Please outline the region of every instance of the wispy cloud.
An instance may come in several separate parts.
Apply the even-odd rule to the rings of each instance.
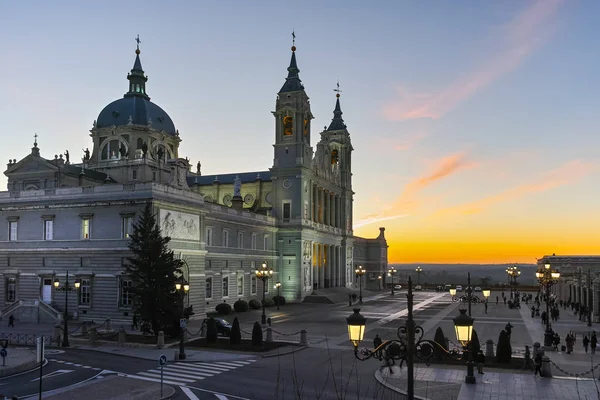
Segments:
[[[434,216],[465,215],[479,213],[496,204],[514,200],[536,192],[541,192],[553,189],[557,187],[575,183],[587,176],[599,170],[599,163],[587,162],[579,160],[575,160],[564,164],[558,168],[551,171],[538,181],[520,185],[506,190],[499,193],[476,201],[461,205],[440,210],[434,214]]]
[[[516,69],[552,32],[552,25],[547,22],[555,15],[559,5],[563,0],[538,0],[518,14],[500,30],[501,34],[497,36],[488,46],[499,49],[494,55],[480,64],[469,74],[437,93],[413,93],[404,88],[397,89],[399,100],[385,107],[384,114],[391,120],[403,120],[421,118],[438,119],[454,108],[458,104],[467,99],[502,76]]]
[[[472,161],[468,160],[465,153],[455,153],[441,158],[434,163],[428,172],[414,179],[407,184],[401,194],[391,205],[387,207],[380,213],[367,215],[355,221],[355,227],[359,227],[377,222],[405,217],[409,216],[416,211],[421,203],[417,197],[418,193],[437,182],[457,173],[462,170],[474,167],[476,163]]]
[[[382,148],[390,149],[396,151],[405,151],[414,148],[416,144],[428,136],[428,132],[424,131],[418,131],[418,132],[410,134],[403,135],[397,138],[385,138],[381,137],[375,140],[372,145],[373,148],[378,150]]]

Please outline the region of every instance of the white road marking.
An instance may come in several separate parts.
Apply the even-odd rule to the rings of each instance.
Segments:
[[[54,371],[42,376],[42,379],[46,379],[52,377],[66,374],[74,371],[72,370],[61,370],[63,369]],[[30,381],[32,382],[40,380],[40,378],[39,377],[32,380]]]
[[[181,386],[180,388],[185,395],[191,400],[199,400],[199,399],[189,388]]]
[[[396,313],[392,314],[377,321],[377,325],[383,325],[403,316],[407,315],[408,309],[404,309]],[[429,298],[414,305],[413,310],[418,310],[423,308],[446,295],[446,293],[440,293]]]

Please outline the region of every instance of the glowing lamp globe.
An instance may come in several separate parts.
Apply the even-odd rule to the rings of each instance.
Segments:
[[[456,288],[451,288],[450,287],[449,292],[453,298],[456,294]]]
[[[354,309],[353,314],[347,317],[348,332],[349,340],[353,345],[356,350],[364,337],[366,323],[366,318],[360,314],[360,309]]]
[[[491,295],[491,291],[488,289],[484,289],[482,292],[483,296],[486,298],[487,298]]]
[[[453,320],[455,327],[456,336],[458,341],[465,347],[470,343],[472,334],[473,326],[474,319],[466,314],[466,309],[460,309],[460,314],[456,317]]]

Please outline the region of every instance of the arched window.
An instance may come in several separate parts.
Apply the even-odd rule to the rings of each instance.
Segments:
[[[293,134],[293,118],[290,116],[284,116],[283,121],[283,132],[284,136],[289,136]]]
[[[114,139],[116,140],[110,140],[102,149],[101,156],[101,160],[113,160],[120,159],[120,155],[119,150],[121,145],[119,141],[119,140]]]
[[[337,165],[339,162],[339,156],[338,151],[337,149],[333,149],[331,152],[331,164],[333,165]]]

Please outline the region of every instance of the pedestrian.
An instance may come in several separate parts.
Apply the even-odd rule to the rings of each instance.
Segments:
[[[504,330],[505,330],[508,336],[509,340],[511,339],[512,327],[513,329],[512,323],[511,325],[509,321],[509,323],[507,323]]]
[[[535,306],[532,306],[531,311],[531,317],[534,318],[535,316],[535,310],[536,310]]]
[[[485,356],[482,350],[479,350],[479,351],[476,356],[476,360],[478,372],[480,374],[484,374],[483,369],[483,367],[485,363]]]
[[[11,314],[9,317],[9,322],[8,326],[10,327],[14,327],[14,316]]]
[[[505,297],[503,297],[504,302],[505,306],[507,303],[507,298]]]
[[[541,378],[542,377],[543,377],[541,370],[542,361],[542,357],[541,352],[537,352],[537,353],[534,360],[535,369],[534,372],[534,376],[537,376],[538,372]]]
[[[594,354],[595,354],[597,343],[597,339],[595,331],[594,333],[593,331],[590,342],[591,346],[591,353]]]
[[[373,341],[374,350],[375,350],[378,357],[381,357],[382,353],[381,349],[379,349],[382,343],[382,339],[380,338],[378,334],[377,334]]]
[[[588,353],[588,348],[590,340],[588,339],[587,335],[585,335],[582,342],[586,353]]]
[[[485,311],[486,315],[488,310],[488,305],[487,298],[484,303]]]
[[[496,305],[500,304],[499,303],[499,298],[500,297],[496,296]]]
[[[138,328],[138,318],[137,313],[134,313],[132,320],[132,330],[137,330]]]
[[[559,351],[558,350],[560,343],[560,335],[559,337],[558,333],[555,333],[553,338],[553,342],[555,351]]]

